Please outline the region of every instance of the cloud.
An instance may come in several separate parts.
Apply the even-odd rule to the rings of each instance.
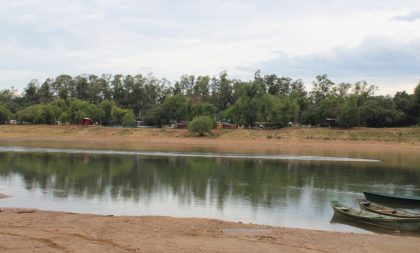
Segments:
[[[255,70],[264,67],[272,59],[283,59],[284,69],[300,77],[311,74],[306,66],[326,73],[345,76],[342,70],[334,67],[334,55],[346,56],[349,61],[352,55],[345,55],[368,37],[399,39],[403,45],[420,36],[420,32],[415,22],[389,22],[391,18],[408,10],[420,10],[420,1],[404,0],[322,0],[318,1],[306,0],[204,0],[200,1],[190,0],[156,0],[152,1],[140,0],[14,0],[2,1],[0,12],[0,89],[7,88],[13,85],[21,89],[34,77],[41,81],[48,77],[54,77],[63,73],[74,75],[85,73],[115,73],[133,74],[150,72],[173,81],[185,73],[214,75],[226,69],[232,76],[239,78],[251,78]],[[322,65],[317,57],[322,60],[326,57],[330,60]],[[345,68],[351,69],[350,62]],[[278,73],[283,69],[273,69]],[[377,55],[371,57],[381,58]],[[245,71],[249,66],[251,70]]]
[[[356,47],[338,47],[330,51],[298,56],[289,56],[285,54],[280,54],[276,57],[268,61],[250,66],[246,70],[256,69],[259,65],[262,71],[266,73],[272,73],[299,78],[306,80],[313,80],[316,75],[321,74],[326,74],[338,81],[351,81],[366,80],[378,84],[383,92],[407,89],[410,92],[420,79],[420,44],[420,38],[406,43],[398,42],[394,39],[389,37],[372,37],[365,40]],[[400,88],[395,86],[400,84]]]
[[[405,15],[403,15],[397,16],[392,19],[399,21],[413,22],[419,20],[420,20],[420,11],[412,11]]]

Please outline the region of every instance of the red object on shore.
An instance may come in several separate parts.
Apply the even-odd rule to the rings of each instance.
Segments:
[[[84,118],[80,120],[79,125],[85,126],[90,125],[94,124],[93,123],[92,119],[88,118]]]

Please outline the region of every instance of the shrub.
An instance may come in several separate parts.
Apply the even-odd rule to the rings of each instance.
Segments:
[[[215,123],[213,119],[212,119],[208,116],[197,116],[190,122],[188,126],[188,130],[194,133],[196,133],[200,135],[201,136],[205,135],[207,133],[211,133],[211,129],[215,126]]]

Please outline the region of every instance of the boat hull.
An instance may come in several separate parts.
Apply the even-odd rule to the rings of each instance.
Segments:
[[[331,204],[334,210],[335,215],[338,215],[357,222],[392,229],[407,231],[420,231],[420,218],[401,218],[383,215],[355,209],[346,207],[335,201],[332,201]]]
[[[383,203],[396,204],[401,205],[420,206],[420,197],[408,197],[396,195],[377,193],[367,192],[363,192],[364,195],[367,200],[374,202]]]

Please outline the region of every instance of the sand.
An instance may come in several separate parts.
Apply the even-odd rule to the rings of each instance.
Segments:
[[[347,131],[341,130],[315,129],[283,129],[270,131],[264,130],[214,130],[215,137],[195,137],[186,130],[180,129],[133,129],[109,128],[93,126],[86,127],[76,126],[26,125],[0,125],[0,146],[20,146],[78,148],[91,148],[137,150],[159,150],[233,152],[238,153],[276,153],[280,152],[297,153],[323,153],[327,150],[344,151],[356,151],[361,150],[383,152],[383,151],[412,152],[420,153],[420,131],[409,128],[400,128],[380,130],[372,129],[356,129]],[[367,135],[366,140],[357,140],[349,139],[352,134],[357,135]],[[413,136],[399,140],[398,137],[401,132],[403,136]],[[378,133],[382,136],[393,136],[388,138],[375,137]]]
[[[420,252],[420,238],[383,235],[372,235],[332,232],[274,227],[227,222],[218,220],[145,216],[141,217],[115,216],[104,216],[33,210],[15,209],[2,209],[0,213],[0,252],[150,252],[242,252],[339,252],[343,253],[350,252],[383,253],[390,252],[394,253],[403,252]]]

